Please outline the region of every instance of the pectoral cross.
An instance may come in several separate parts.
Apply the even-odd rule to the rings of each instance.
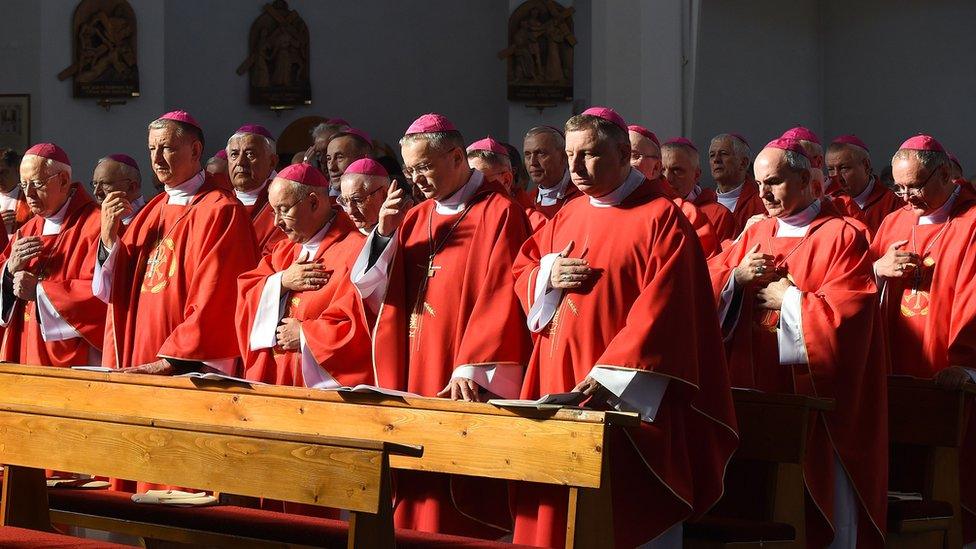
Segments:
[[[426,278],[432,278],[436,274],[436,270],[441,269],[441,266],[435,266],[433,263],[433,258],[430,258],[426,267]],[[420,268],[424,268],[422,265]]]
[[[150,278],[156,273],[159,267],[163,262],[162,258],[160,256],[159,252],[158,247],[147,262],[147,266],[148,268],[145,277]]]

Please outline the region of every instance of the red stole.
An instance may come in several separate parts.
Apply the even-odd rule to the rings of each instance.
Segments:
[[[706,512],[721,496],[725,467],[737,443],[734,413],[714,302],[708,294],[708,273],[703,253],[690,224],[674,203],[657,192],[647,180],[617,207],[595,208],[585,198],[571,202],[525,243],[515,264],[516,290],[525,311],[530,308],[540,260],[545,254],[561,252],[570,241],[574,243],[570,257],[585,257],[601,274],[591,288],[565,292],[553,320],[536,337],[522,392],[523,399],[570,390],[598,364],[655,372],[671,379],[655,421],[630,430],[613,442],[610,454],[617,547],[632,547],[651,540],[674,524]],[[558,547],[564,543],[567,489],[558,487],[521,483],[516,486],[516,513],[515,542]]]
[[[106,307],[104,303],[93,296],[91,291],[92,273],[100,232],[100,218],[98,206],[80,184],[76,183],[59,234],[43,236],[44,217],[34,216],[18,230],[19,237],[41,236],[43,248],[40,256],[27,263],[27,270],[39,276],[38,288],[43,287],[45,293],[62,318],[81,334],[81,338],[47,342],[43,340],[35,301],[16,301],[0,347],[0,360],[28,364],[69,367],[89,364],[89,350],[102,348]],[[0,256],[0,265],[8,259],[12,246],[8,245]]]
[[[792,393],[835,399],[836,410],[825,414],[811,425],[804,468],[805,482],[814,507],[808,509],[808,545],[823,546],[832,538],[833,499],[835,450],[849,475],[859,503],[858,546],[882,547],[887,499],[887,421],[885,387],[887,359],[882,327],[876,306],[877,294],[872,268],[872,258],[861,230],[842,217],[827,201],[822,201],[821,211],[802,238],[776,237],[777,221],[770,218],[751,226],[733,246],[709,261],[715,295],[720,295],[734,269],[750,249],[759,243],[759,251],[775,255],[778,267],[803,294],[801,305],[803,333],[809,365],[780,365],[776,329],[779,313],[754,308],[755,289],[744,290],[739,317],[728,344],[729,364],[733,386],[754,388],[769,392]]]

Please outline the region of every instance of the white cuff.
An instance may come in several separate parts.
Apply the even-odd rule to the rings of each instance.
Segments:
[[[654,421],[670,379],[652,372],[638,370],[622,369],[596,365],[588,375],[614,395],[610,402],[619,411],[639,413],[642,420],[648,422]]]
[[[300,327],[300,337],[301,367],[305,386],[309,388],[324,389],[333,389],[341,386],[336,379],[317,363],[308,346],[303,330]]]
[[[486,390],[504,399],[513,399],[519,397],[523,379],[523,366],[512,363],[503,363],[499,364],[463,365],[456,368],[452,374],[451,379],[460,378],[470,379]]]
[[[210,361],[200,361],[206,366],[229,376],[233,376],[236,374],[237,358],[229,358]]]
[[[266,277],[249,338],[249,347],[252,351],[275,347],[277,343],[277,337],[276,330],[282,314],[281,300],[282,296],[281,287],[282,271]]]
[[[534,333],[538,333],[549,324],[556,312],[564,290],[551,288],[550,283],[551,272],[555,261],[561,256],[558,252],[545,255],[541,258],[535,283],[533,302],[527,316],[527,328]]]
[[[119,244],[117,243],[109,250],[109,254],[104,263],[99,262],[96,252],[96,256],[92,286],[92,292],[95,297],[108,304],[111,296],[112,276],[117,260]],[[98,246],[101,250],[104,247],[99,240]]]
[[[36,308],[41,331],[42,339],[46,342],[62,341],[81,337],[81,335],[71,324],[64,320],[49,299],[44,290],[42,281],[37,283],[36,290]]]
[[[782,301],[779,323],[777,331],[777,338],[779,353],[779,361],[781,365],[808,364],[808,357],[802,330],[801,301],[802,294],[796,287],[792,286],[785,291]]]
[[[353,266],[350,276],[352,282],[360,293],[364,303],[373,313],[377,313],[385,295],[389,277],[388,269],[397,248],[397,231],[393,234],[383,251],[371,267],[369,265],[370,254],[374,240],[377,236],[377,227],[368,236],[361,252]]]

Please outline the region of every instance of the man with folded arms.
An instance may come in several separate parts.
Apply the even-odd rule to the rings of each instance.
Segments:
[[[373,313],[379,313],[372,346],[378,386],[425,395],[471,401],[485,401],[493,394],[509,399],[518,395],[530,341],[513,288],[511,265],[530,230],[524,211],[507,197],[507,191],[468,166],[463,138],[451,121],[439,114],[426,114],[411,124],[400,143],[405,170],[428,200],[408,209],[409,201],[403,190],[391,184],[379,219],[353,269],[353,280]],[[497,491],[489,491],[493,483],[438,474],[400,472],[397,476],[396,526],[428,531],[496,538],[507,532],[510,521],[505,483],[494,483]]]
[[[277,228],[288,237],[274,246],[255,269],[242,274],[238,279],[237,327],[246,378],[273,384],[325,388],[374,383],[370,352],[370,337],[360,298],[350,280],[350,270],[363,245],[364,237],[353,229],[348,218],[332,209],[328,195],[329,181],[310,164],[296,164],[286,168],[276,176],[268,191],[269,207],[274,213]]]
[[[582,193],[571,183],[567,165],[564,136],[560,130],[549,126],[536,126],[527,132],[523,140],[524,163],[530,179],[537,186],[530,193],[534,201],[536,209],[548,218],[552,218],[566,203]]]
[[[810,547],[883,547],[886,522],[888,445],[884,333],[877,309],[877,292],[871,268],[871,257],[862,227],[838,213],[829,201],[814,198],[809,158],[796,140],[778,139],[769,143],[755,159],[757,187],[770,216],[751,225],[732,246],[709,262],[714,293],[717,297],[726,344],[732,385],[769,392],[790,393],[833,399],[836,408],[819,416],[809,429],[803,466],[804,483],[807,490],[806,543]]]
[[[692,142],[684,138],[674,138],[664,143],[661,148],[661,160],[664,177],[676,195],[694,204],[709,220],[719,242],[733,239],[737,236],[734,218],[729,210],[717,203],[714,189],[704,189],[698,185],[701,174],[700,161],[698,150]]]
[[[881,307],[891,349],[891,369],[893,374],[930,379],[949,389],[955,389],[976,378],[976,216],[976,195],[970,186],[957,184],[951,180],[948,155],[942,145],[930,135],[917,135],[905,141],[892,158],[892,170],[897,190],[908,205],[888,215],[881,224],[871,246],[882,298]],[[961,468],[961,491],[965,543],[976,542],[976,478],[970,466]],[[976,454],[976,421],[969,419],[970,430],[964,441],[959,463],[971,464]]]
[[[516,290],[528,315],[528,328],[537,334],[521,397],[531,399],[552,393],[580,390],[590,397],[590,405],[639,412],[642,424],[609,441],[615,546],[680,547],[682,536],[681,522],[704,513],[721,497],[725,468],[737,444],[734,413],[714,303],[709,293],[708,269],[691,225],[674,203],[656,191],[641,173],[631,167],[627,126],[614,110],[596,107],[570,119],[566,125],[566,143],[573,183],[586,195],[569,203],[525,243],[515,264]],[[514,543],[560,548],[565,542],[568,493],[565,487],[520,483],[516,486]]]
[[[239,352],[233,315],[227,313],[235,308],[237,275],[257,265],[258,257],[253,228],[242,204],[217,187],[200,165],[204,137],[198,123],[185,111],[172,111],[149,124],[148,147],[153,170],[166,191],[152,200],[132,221],[124,233],[120,235],[121,220],[132,208],[122,191],[110,192],[103,203],[100,245],[91,292],[109,305],[109,322],[106,328],[103,365],[132,372],[164,375],[207,369],[236,375],[239,364]]]
[[[868,238],[876,232],[884,219],[888,214],[904,206],[904,202],[893,193],[884,185],[880,183],[873,173],[868,146],[855,135],[846,135],[836,138],[828,147],[826,161],[830,183],[824,193],[833,200],[834,204],[841,212],[862,222],[869,231]]]
[[[278,162],[274,137],[265,127],[255,124],[247,124],[237,129],[227,142],[226,153],[228,159],[229,173],[235,196],[243,205],[253,225],[259,252],[263,255],[269,253],[276,243],[286,237],[277,225],[268,200],[268,186],[276,175],[275,168]]]
[[[53,143],[40,143],[27,150],[20,165],[20,187],[34,216],[15,233],[15,239],[0,255],[3,266],[0,287],[0,325],[5,327],[0,352],[0,361],[62,367],[99,364],[104,332],[105,305],[91,294],[91,267],[95,257],[100,226],[98,206],[80,184],[72,182],[70,162],[65,152]]]

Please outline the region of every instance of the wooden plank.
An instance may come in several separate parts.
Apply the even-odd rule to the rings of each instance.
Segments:
[[[347,545],[348,549],[369,549],[373,548],[380,549],[395,547],[395,539],[393,517],[393,505],[380,506],[376,513],[370,514],[354,512],[350,513],[348,538]],[[393,502],[391,488],[389,462],[385,455],[382,464],[382,481],[380,491],[380,501]]]
[[[35,530],[54,532],[50,520],[44,469],[35,468],[12,465],[7,465],[4,472],[2,491],[0,498],[0,526],[13,526]]]
[[[219,434],[210,434],[161,428],[5,412],[0,412],[0,463],[79,472],[165,484],[172,484],[258,497],[343,508],[355,511],[376,512],[381,504],[382,452]],[[261,471],[259,475],[249,475],[248,471]],[[274,470],[274,475],[263,474]]]
[[[612,497],[608,458],[605,456],[603,475],[600,488],[585,488],[569,487],[569,495],[566,540],[566,549],[613,549],[615,544]]]
[[[606,416],[600,412],[584,412],[543,421],[530,417],[522,417],[484,404],[447,402],[440,399],[412,399],[409,405],[358,399],[355,406],[331,392],[280,387],[232,388],[219,387],[195,388],[188,379],[158,378],[117,374],[104,374],[0,365],[0,403],[49,407],[100,413],[134,414],[158,420],[277,430],[337,437],[370,439],[424,447],[423,458],[391,457],[392,468],[418,470],[587,487],[598,487]],[[528,453],[527,448],[543,450]]]

